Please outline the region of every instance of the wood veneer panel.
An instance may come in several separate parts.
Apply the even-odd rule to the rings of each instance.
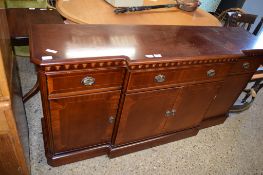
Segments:
[[[124,104],[120,120],[118,131],[115,142],[116,145],[131,142],[138,140],[152,137],[161,134],[166,121],[166,111],[173,109],[173,104],[181,90],[179,86],[178,88],[165,89],[147,92],[143,92],[131,94],[126,94]]]
[[[16,61],[14,59],[10,43],[10,39],[8,30],[8,26],[4,9],[0,9],[0,74],[0,90],[2,97],[0,97],[0,101],[1,105],[0,107],[2,122],[3,127],[1,128],[5,130],[5,134],[9,137],[4,137],[0,139],[4,146],[8,145],[10,148],[2,149],[1,147],[1,152],[4,157],[0,156],[1,162],[6,162],[1,165],[1,171],[5,171],[5,173],[20,174],[29,174],[29,156],[28,133],[28,128],[24,108],[22,101],[21,94],[22,94],[16,65]],[[7,154],[10,157],[6,157]]]
[[[86,147],[91,147],[95,145],[104,144],[110,142],[116,116],[120,95],[120,91],[109,92],[97,93],[85,95],[74,96],[50,100],[50,110],[51,116],[52,133],[54,145],[54,152],[56,153],[65,151],[69,151]],[[113,117],[113,121],[109,121],[111,117]]]
[[[203,27],[155,26],[125,26],[103,25],[45,25],[33,26],[31,41],[31,61],[37,65],[44,113],[43,126],[46,154],[49,164],[55,166],[103,154],[108,150],[111,157],[117,156],[187,137],[197,134],[199,129],[221,123],[225,120],[228,109],[224,109],[216,118],[202,120],[209,107],[213,106],[214,100],[218,100],[217,93],[227,93],[220,83],[226,81],[227,77],[240,75],[245,84],[254,68],[248,71],[240,70],[239,60],[248,59],[254,66],[255,54],[260,57],[263,49],[253,50],[258,40],[242,29],[236,28]],[[115,96],[111,88],[94,88],[87,91],[76,89],[81,78],[76,75],[77,82],[68,83],[66,78],[75,72],[96,71],[108,71],[121,68],[126,69],[127,73],[121,87],[122,99],[110,99]],[[105,117],[108,116],[106,106],[111,107],[111,101],[115,104],[115,115],[118,110],[113,136],[106,134],[107,141],[103,140],[105,135],[98,134],[105,128]],[[155,84],[154,79],[155,74],[164,73],[168,80],[163,86]],[[42,60],[42,56],[47,55],[46,48],[57,50],[57,54],[47,53],[53,58],[49,60]],[[162,120],[166,112],[168,110],[176,109],[177,113],[170,118]],[[147,54],[158,54],[162,57],[148,59]],[[50,94],[53,84],[58,93]],[[61,79],[55,84],[48,80],[57,78]],[[238,93],[233,85],[233,93]],[[243,49],[252,51],[243,53]],[[242,84],[238,84],[238,88],[242,89]],[[180,87],[180,94],[175,89]],[[60,78],[61,74],[69,74]],[[102,129],[97,133],[96,128]],[[92,102],[95,98],[99,101]],[[103,94],[109,94],[105,98]],[[220,99],[219,103],[225,103]],[[112,126],[109,130],[112,134]],[[94,131],[86,135],[90,130]],[[129,89],[130,84],[133,89]]]
[[[29,30],[32,24],[64,24],[64,22],[62,18],[58,12],[54,9],[51,9],[41,10],[37,8],[31,10],[27,8],[21,9],[23,8],[11,8],[7,9],[7,15],[8,23],[10,31],[10,35],[12,38],[21,37],[28,37],[29,35]]]
[[[32,29],[31,48],[32,57],[31,61],[38,65],[48,65],[87,62],[94,59],[98,61],[106,57],[118,59],[123,58],[127,60],[130,65],[146,64],[156,62],[155,68],[158,67],[158,63],[166,61],[182,61],[181,66],[184,64],[192,64],[199,63],[200,58],[204,62],[216,57],[222,62],[226,61],[225,59],[237,58],[244,57],[242,50],[261,49],[256,43],[260,42],[259,39],[253,36],[243,29],[237,28],[210,27],[168,26],[145,26],[99,25],[60,25],[52,24],[47,26],[41,25],[34,25]],[[148,58],[144,55],[161,54],[163,58]],[[45,52],[47,48],[53,49],[59,52],[55,54]],[[50,60],[42,60],[42,56],[48,55],[54,58]],[[173,66],[179,66],[177,63]]]
[[[249,73],[251,74],[229,76],[229,77],[226,78],[216,97],[211,104],[206,114],[205,113],[205,118],[217,117],[226,113],[234,103],[253,75],[253,73]]]
[[[19,161],[16,155],[17,154],[13,145],[12,139],[8,134],[2,135],[4,134],[0,134],[0,143],[1,147],[0,152],[0,174],[5,175],[20,175],[23,173],[21,168],[18,162],[20,162]]]
[[[6,105],[1,102],[0,103],[0,133],[4,133],[8,132],[9,128],[7,122],[3,108],[6,109]]]
[[[10,96],[9,90],[12,78],[12,73],[13,59],[11,49],[10,41],[9,37],[8,24],[6,18],[6,16],[5,9],[0,9],[0,54],[0,98],[1,100],[1,96],[9,98]]]
[[[114,70],[94,71],[75,71],[60,73],[49,73],[47,77],[48,85],[48,90],[49,94],[65,93],[70,92],[84,91],[91,90],[107,88],[112,88],[121,89],[124,73],[124,69],[112,69]],[[95,79],[94,80],[94,84],[90,85],[84,85],[82,80],[87,77]]]

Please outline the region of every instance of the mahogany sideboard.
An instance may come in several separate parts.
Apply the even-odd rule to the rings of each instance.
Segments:
[[[42,120],[45,149],[47,160],[50,165],[56,166],[105,154],[112,158],[173,141],[196,135],[200,129],[219,124],[224,122],[228,115],[229,110],[258,67],[263,61],[263,51],[257,38],[240,28],[168,26],[132,26],[110,25],[33,25],[30,38],[31,60],[37,66],[38,76],[40,83],[43,110],[44,116]]]

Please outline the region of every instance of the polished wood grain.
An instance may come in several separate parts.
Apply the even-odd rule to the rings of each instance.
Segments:
[[[210,107],[205,115],[205,118],[217,117],[217,116],[225,114],[231,107],[234,103],[251,78],[253,74],[249,73],[251,74],[240,75],[230,76],[225,79],[224,84],[220,89],[216,97],[213,101]],[[227,101],[226,99],[227,97]]]
[[[235,58],[244,57],[242,50],[261,49],[260,39],[251,35],[243,29],[239,28],[206,27],[168,26],[133,26],[97,25],[37,25],[32,28],[31,48],[32,56],[31,61],[38,65],[47,65],[51,66],[55,65],[76,64],[77,68],[72,67],[69,69],[76,69],[81,66],[81,63],[90,63],[86,66],[93,68],[90,64],[94,61],[95,67],[106,67],[108,63],[103,60],[107,59],[113,61],[118,59],[127,60],[129,65],[140,66],[140,65],[155,64],[148,68],[155,68],[160,66],[156,63],[166,63],[175,62],[175,64],[168,66],[181,66],[184,64],[200,64],[209,63],[207,57],[211,58],[211,62],[221,62],[230,61]],[[148,58],[145,56],[154,54],[161,54],[162,58]],[[42,60],[42,56],[52,56],[51,60]],[[58,51],[57,53],[49,53],[45,49],[52,49]],[[51,68],[57,70],[64,69],[64,66]],[[147,67],[141,65],[141,70]],[[167,67],[165,64],[161,67]],[[104,64],[100,65],[101,61]]]
[[[124,105],[117,135],[115,142],[116,145],[120,144],[148,138],[161,134],[169,132],[173,132],[195,127],[201,122],[205,113],[218,90],[220,83],[210,84],[209,84],[180,87],[173,89],[160,90],[126,95]],[[174,114],[168,116],[167,112],[174,110]],[[206,94],[205,98],[200,91],[204,91]],[[161,99],[163,102],[159,103]]]
[[[215,17],[201,9],[198,8],[195,12],[185,12],[176,8],[166,9],[158,9],[149,11],[139,12],[127,14],[120,14],[116,15],[113,11],[114,11],[114,7],[107,3],[103,0],[71,0],[67,1],[59,0],[57,2],[57,9],[61,15],[70,20],[77,23],[82,24],[115,24],[152,25],[181,25],[204,26],[221,26],[221,24]],[[175,0],[159,0],[155,1],[145,0],[144,3],[146,5],[153,5],[162,4],[175,3]]]
[[[97,94],[85,95],[60,99],[54,99],[50,101],[51,120],[52,126],[52,132],[55,152],[61,152],[69,150],[78,149],[92,146],[102,144],[109,143],[111,139],[112,132],[117,111],[119,98],[120,96],[120,91],[114,91],[116,92],[99,93]]]
[[[1,140],[1,154],[0,159],[1,163],[0,168],[0,174],[7,172],[15,175],[25,174],[26,175],[30,173],[30,166],[29,149],[28,130],[27,121],[22,100],[22,94],[20,86],[20,83],[18,79],[18,73],[16,69],[16,65],[17,64],[13,63],[14,67],[12,71],[12,84],[10,87],[10,100],[3,100],[3,97],[0,101],[0,119],[2,123],[0,125],[0,135],[3,135],[3,138]],[[8,143],[8,147],[6,144],[4,143]],[[4,139],[9,139],[9,141]],[[8,137],[4,136],[8,135]],[[10,168],[12,169],[10,172]]]
[[[252,60],[247,58],[245,59],[241,59],[231,68],[230,72],[231,76],[229,76],[226,78],[224,83],[210,107],[205,116],[205,118],[218,117],[216,116],[222,115],[227,111],[229,110],[243,90],[247,85],[249,81],[258,68],[262,63],[262,59],[258,58]],[[248,64],[248,67],[244,67],[244,64]],[[226,102],[226,98],[227,96],[228,100]]]
[[[46,155],[48,163],[53,166],[57,166],[105,154],[114,157],[126,154],[195,135],[201,129],[223,123],[227,117],[229,108],[257,68],[263,61],[263,48],[257,39],[243,29],[214,27],[146,26],[86,25],[37,25],[32,27],[30,44],[31,54],[31,60],[37,67],[44,116],[42,120]],[[96,83],[84,88],[81,82],[87,76],[95,77]],[[59,51],[55,53],[46,52],[47,48]],[[43,60],[41,56],[52,56],[50,60]],[[158,55],[154,58],[150,58],[146,55]],[[109,125],[109,115],[112,119]]]
[[[20,175],[23,173],[21,168],[18,168],[16,167],[19,167],[19,161],[17,156],[16,155],[16,150],[13,144],[12,143],[12,137],[6,134],[0,134],[0,146],[1,144],[0,155],[1,159],[0,160],[0,170],[1,174],[6,175]],[[16,168],[14,168],[15,166]]]
[[[116,90],[121,89],[123,80],[124,73],[124,69],[112,69],[114,70],[94,71],[73,71],[59,74],[49,73],[47,77],[48,85],[48,93],[51,94],[63,93],[72,92],[76,93],[78,91],[85,91],[82,93],[88,93],[86,92],[90,90],[97,91],[100,89],[107,88],[111,88]],[[83,84],[83,79],[87,78],[85,77],[90,77],[94,79],[94,84],[90,85],[87,85]]]
[[[171,88],[173,89],[160,90],[148,92],[143,92],[132,94],[126,95],[122,111],[121,117],[115,142],[116,145],[127,143],[143,139],[150,138],[162,134],[162,130],[166,122],[166,111],[172,110],[174,101],[175,101],[181,88]],[[160,103],[160,99],[165,99],[161,104]]]
[[[262,60],[261,57],[259,57],[257,58],[252,60],[248,58],[240,59],[231,69],[230,73],[233,74],[237,74],[248,73],[255,72],[258,68],[260,63],[261,64],[262,64]],[[247,67],[243,67],[246,65],[247,65]]]
[[[28,38],[29,34],[29,30],[32,24],[64,24],[63,20],[59,13],[56,10],[52,9],[40,9],[36,8],[36,9],[16,8],[9,8],[11,9],[7,9],[7,16],[10,33],[11,37],[15,39],[15,38],[19,39],[20,38]]]
[[[0,133],[5,133],[9,131],[8,123],[7,122],[4,111],[9,108],[10,104],[10,102],[8,101],[1,101],[0,104],[0,110],[1,108],[0,115]]]
[[[112,158],[118,157],[124,155],[138,151],[154,147],[160,145],[175,141],[190,137],[197,135],[198,131],[198,128],[193,128],[183,131],[181,131],[158,136],[158,137],[151,138],[137,142],[131,143],[126,145],[116,146],[112,145],[108,154],[109,157]]]
[[[12,54],[10,51],[10,47],[9,30],[8,28],[6,14],[4,9],[0,9],[0,27],[1,25],[0,34],[0,67],[1,65],[0,74],[0,78],[1,76],[0,83],[0,98],[10,98],[10,94],[9,87],[11,83],[12,68],[13,64],[12,66],[13,59]]]
[[[175,101],[173,105],[173,109],[176,111],[174,116],[168,117],[165,125],[163,129],[165,133],[166,132],[172,132],[184,130],[191,128],[197,127],[200,124],[204,117],[204,115],[208,109],[210,105],[217,93],[221,85],[220,81],[215,83],[197,84],[190,86],[185,86],[181,91],[181,93]]]
[[[182,66],[182,68],[178,69],[167,69],[141,72],[139,71],[135,72],[135,71],[131,73],[131,76],[129,80],[128,88],[129,92],[130,90],[139,89],[152,88],[154,87],[159,88],[163,86],[168,87],[169,85],[172,86],[180,84],[190,83],[194,81],[195,82],[204,82],[209,81],[209,82],[217,80],[222,80],[228,73],[232,65],[233,64],[206,64],[208,65],[197,66],[193,66],[190,70],[188,66]],[[155,77],[159,75],[161,75],[165,76],[165,81],[163,82],[157,82],[155,81]],[[210,69],[215,71],[215,76],[211,77],[208,76],[207,73]],[[194,75],[196,76],[191,76]]]

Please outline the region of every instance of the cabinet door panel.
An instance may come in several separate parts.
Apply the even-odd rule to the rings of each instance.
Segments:
[[[54,148],[55,152],[59,152],[91,146],[110,142],[113,128],[115,122],[109,122],[109,117],[113,116],[114,118],[116,115],[120,94],[119,90],[114,92],[100,93],[87,95],[77,96],[65,98],[50,100],[51,121],[53,138],[54,142]]]
[[[181,88],[171,88],[173,89],[160,90],[140,93],[130,94],[126,95],[123,109],[120,121],[118,132],[116,137],[115,144],[119,144],[126,143],[155,136],[161,133],[166,120],[165,115],[167,110],[171,109],[180,89]]]
[[[220,83],[208,83],[204,84],[190,86],[187,86],[183,88],[175,103],[173,109],[176,111],[174,116],[167,117],[167,119],[166,123],[164,127],[164,132],[172,132],[194,127],[198,125],[202,120],[209,106],[216,94],[220,86]]]
[[[212,103],[207,112],[205,116],[205,118],[209,118],[214,117],[225,114],[229,111],[230,108],[234,103],[240,94],[247,84],[247,83],[251,78],[253,74],[244,74],[246,75],[241,75],[231,76],[226,79],[222,87],[219,91],[216,98],[215,99]]]

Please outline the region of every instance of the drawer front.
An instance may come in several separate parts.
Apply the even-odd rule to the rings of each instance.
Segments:
[[[146,88],[173,84],[180,83],[197,82],[215,80],[220,80],[227,75],[232,65],[233,64],[215,64],[213,65],[209,65],[195,66],[187,67],[179,69],[161,70],[152,71],[144,72],[132,72],[130,78],[128,86],[128,90]]]
[[[82,91],[89,90],[93,90],[103,88],[113,88],[120,89],[122,85],[124,74],[124,69],[118,69],[116,70],[95,71],[77,72],[73,72],[58,74],[51,74],[47,75],[48,86],[48,90],[49,94],[61,93],[72,92]]]
[[[260,65],[261,62],[262,64],[262,60],[258,59],[243,59],[241,60],[240,60],[235,64],[231,70],[231,74],[235,74],[246,73],[255,72]]]

